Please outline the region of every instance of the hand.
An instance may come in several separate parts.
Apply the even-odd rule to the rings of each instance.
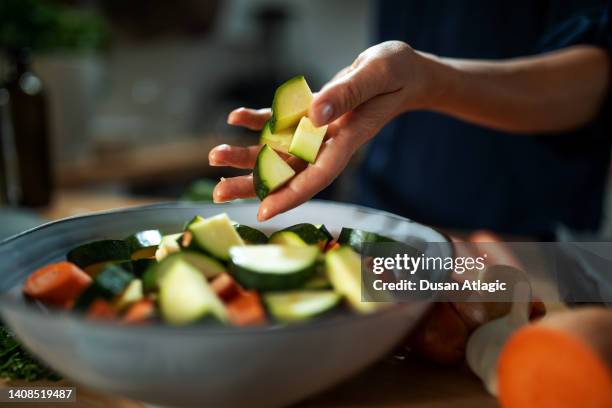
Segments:
[[[356,150],[370,139],[392,118],[409,109],[427,108],[435,95],[430,84],[440,83],[435,80],[435,62],[431,58],[416,52],[405,43],[393,41],[383,43],[370,48],[359,55],[352,65],[340,71],[320,92],[315,95],[310,107],[309,116],[316,126],[329,125],[325,141],[314,164],[310,165],[294,157],[288,158],[288,163],[299,173],[284,186],[262,200],[258,215],[258,220],[263,221],[303,203],[330,184],[341,173]],[[241,147],[222,145],[214,148],[209,154],[209,161],[211,166],[228,166],[244,169],[253,169],[260,146]],[[214,202],[222,202],[255,196],[251,174],[222,180],[213,191]],[[256,110],[241,108],[230,113],[227,123],[255,130],[261,129],[271,114],[269,109]]]

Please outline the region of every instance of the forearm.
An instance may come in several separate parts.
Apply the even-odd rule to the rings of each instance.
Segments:
[[[428,108],[477,124],[511,132],[526,133],[555,132],[570,130],[586,123],[596,116],[608,92],[610,80],[610,58],[604,50],[590,46],[577,46],[555,52],[536,56],[500,61],[459,60],[433,57],[422,54],[436,71],[433,95]]]

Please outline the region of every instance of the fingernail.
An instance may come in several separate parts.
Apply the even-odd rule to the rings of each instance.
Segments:
[[[260,207],[257,218],[258,218],[258,221],[265,221],[268,219],[268,215],[269,211],[267,207]]]
[[[322,122],[327,123],[331,118],[333,114],[333,107],[328,103],[323,103],[319,109],[319,114],[321,121]]]

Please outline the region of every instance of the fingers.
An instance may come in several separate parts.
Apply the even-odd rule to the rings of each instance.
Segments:
[[[252,175],[244,175],[246,176],[241,176],[223,179],[217,184],[213,192],[213,201],[216,203],[221,203],[237,199],[250,198],[255,197],[255,193],[253,183],[253,179]]]
[[[271,110],[268,108],[258,110],[241,107],[233,111],[228,115],[227,124],[245,127],[252,130],[261,130],[266,122],[271,116]]]
[[[343,75],[340,75],[325,85],[321,91],[316,94],[310,106],[309,113],[309,117],[316,126],[322,126],[328,124],[344,114],[351,111],[363,103],[385,91],[379,87],[381,80],[377,77],[377,73],[373,65],[365,65],[352,69],[348,68],[344,70]]]
[[[226,144],[222,144],[212,149],[209,153],[209,164],[212,166],[227,166],[242,169],[251,169],[255,166],[256,158],[262,146],[251,146],[247,147],[231,146]]]

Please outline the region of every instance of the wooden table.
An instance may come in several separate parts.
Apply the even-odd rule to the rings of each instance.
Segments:
[[[479,381],[465,366],[451,367],[441,367],[419,361],[407,353],[403,358],[390,356],[357,376],[321,394],[297,404],[294,408],[343,408],[347,407],[374,408],[440,408],[445,407],[462,408],[475,407],[486,408],[498,406],[494,398],[488,395]],[[53,205],[41,213],[50,218],[59,218],[85,212],[153,203],[157,200],[128,198],[102,194],[90,194],[75,192],[62,192],[57,196]],[[70,407],[91,407],[144,408],[141,403],[98,393],[77,384],[78,401]],[[58,404],[57,407],[66,407],[66,404]],[[8,386],[0,381],[0,387]],[[30,406],[41,407],[42,403]],[[68,381],[59,383],[67,386]],[[29,405],[18,404],[21,408]]]

